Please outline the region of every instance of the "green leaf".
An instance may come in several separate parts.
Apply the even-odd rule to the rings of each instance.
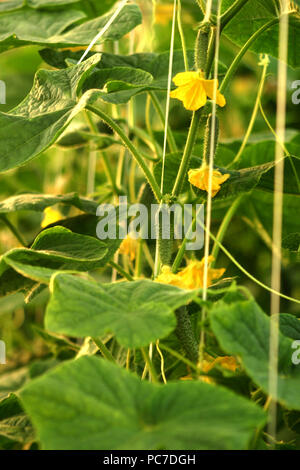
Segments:
[[[237,302],[230,305],[220,302],[212,309],[210,316],[212,328],[221,346],[227,353],[239,356],[242,361],[246,371],[256,384],[262,388],[268,394],[269,354],[270,319],[252,299],[248,301]],[[292,347],[293,341],[279,332],[278,381],[278,401],[289,408],[300,410],[300,368],[292,364],[292,355],[294,351]]]
[[[6,214],[19,211],[30,211],[43,212],[48,207],[58,204],[65,204],[74,206],[86,213],[93,214],[95,215],[98,206],[97,202],[87,198],[81,197],[75,193],[53,196],[55,195],[39,194],[34,194],[22,194],[8,198],[0,203],[0,214]]]
[[[115,334],[120,344],[129,348],[145,346],[159,338],[163,338],[174,330],[176,323],[174,310],[181,306],[186,304],[197,296],[197,291],[188,291],[146,280],[130,282],[120,282],[110,285],[93,283],[70,275],[58,275],[52,279],[50,287],[52,294],[47,310],[45,321],[46,329],[55,332],[77,337],[94,336],[100,336],[110,333]]]
[[[91,58],[80,64],[61,71],[39,70],[36,74],[32,90],[24,101],[16,108],[8,113],[0,113],[0,173],[19,166],[30,160],[44,151],[55,142],[75,115],[83,109],[87,102],[91,98],[91,94],[86,94],[79,98],[78,97],[83,82],[92,69],[100,59],[100,55],[96,54]]]
[[[85,131],[78,129],[77,131],[69,132],[69,128],[57,142],[57,145],[64,148],[78,148],[86,145],[90,142],[93,142],[97,150],[104,150],[112,146],[117,144],[122,146],[122,143],[112,137],[110,137],[105,134],[94,134],[85,130]]]
[[[300,340],[300,320],[289,314],[281,314],[279,315],[280,327],[280,331],[281,331],[283,335],[294,340]]]
[[[250,167],[267,164],[275,161],[274,160],[276,143],[273,141],[268,140],[248,145],[241,156],[240,160],[235,167],[240,168]],[[296,156],[292,156],[289,158],[285,157],[284,188],[284,192],[287,194],[300,194],[299,182],[300,178],[299,176],[300,172],[300,159]],[[259,187],[268,191],[274,191],[274,168],[270,168],[270,170],[262,176],[259,183]],[[292,143],[286,145],[291,154],[300,155],[300,146]],[[292,165],[290,160],[290,159],[292,160]]]
[[[62,34],[67,28],[85,18],[85,14],[80,11],[71,9],[60,11],[39,11],[25,7],[19,10],[6,13],[0,15],[0,53],[12,47],[18,47],[31,44],[54,44],[58,41]]]
[[[1,448],[7,447],[6,440],[11,441],[18,442],[25,444],[34,440],[34,434],[31,422],[24,412],[19,399],[15,394],[10,394],[9,396],[0,401],[0,442]]]
[[[29,375],[28,368],[23,367],[13,371],[5,373],[0,376],[0,398],[6,398],[9,393],[14,392],[20,389],[25,383],[29,379]]]
[[[6,0],[0,4],[0,12],[4,12],[11,11],[23,8],[25,2],[28,7],[35,9],[44,8],[55,8],[63,6],[67,6],[71,4],[75,4],[80,2],[82,0],[26,0],[26,2],[23,0]]]
[[[246,3],[239,13],[229,23],[223,33],[235,43],[240,46],[244,45],[246,42],[258,29],[269,21],[277,17],[280,10],[279,0],[272,1],[272,0],[252,0]],[[289,50],[288,63],[295,68],[300,66],[300,58],[298,53],[300,46],[299,31],[300,33],[300,20],[299,7],[297,7],[297,11],[289,16],[289,33],[288,52]],[[258,53],[266,53],[278,58],[278,49],[279,27],[276,25],[265,31],[256,41],[250,49]],[[223,9],[231,6],[232,0],[223,0]]]
[[[241,207],[241,212],[243,216],[249,214],[250,219],[252,217],[250,201],[252,203],[258,216],[264,227],[271,236],[273,228],[273,221],[274,197],[272,193],[259,189],[255,189],[251,194],[248,201],[245,202]],[[284,194],[283,199],[283,222],[282,226],[283,232],[283,238],[287,237],[291,233],[296,233],[299,229],[300,196],[299,198],[294,195]]]
[[[292,233],[285,237],[282,242],[282,246],[283,248],[293,252],[297,252],[297,254],[300,250],[300,233],[298,232],[296,233]]]
[[[43,10],[31,9],[26,6],[21,9],[5,13],[0,16],[0,51],[4,51],[12,47],[17,47],[34,44],[55,47],[67,47],[88,46],[106,24],[114,13],[114,8],[109,12],[99,17],[83,22],[82,20],[86,19],[86,14],[82,11],[68,7],[66,9],[50,10]],[[130,4],[124,7],[112,24],[99,40],[99,43],[109,40],[114,41],[119,39],[141,23],[142,19],[139,6]],[[81,24],[77,24],[81,19]]]
[[[23,276],[28,277],[34,280],[48,283],[54,272],[61,270],[87,271],[105,266],[103,260],[107,252],[106,244],[94,238],[88,236],[76,234],[63,227],[57,227],[43,230],[37,238],[30,249],[22,248],[13,249],[2,256],[0,263],[0,273],[4,273],[9,265]]]
[[[148,382],[143,382],[134,375],[112,364],[93,356],[86,356],[74,361],[66,363],[44,377],[33,382],[21,392],[21,399],[35,426],[43,449],[72,449],[83,450],[120,449],[133,450],[146,449],[187,450],[243,449],[247,446],[256,427],[265,424],[265,413],[252,403],[226,389],[199,382],[181,382],[158,386]]]

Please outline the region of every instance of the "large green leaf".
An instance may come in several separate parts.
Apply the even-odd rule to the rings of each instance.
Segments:
[[[90,97],[88,93],[79,98],[81,87],[87,75],[100,59],[100,55],[94,55],[93,57],[78,65],[59,71],[39,70],[36,75],[33,87],[27,98],[17,107],[8,113],[0,113],[0,172],[19,166],[38,155],[49,147],[62,133],[74,116],[83,109]]]
[[[9,266],[22,275],[41,282],[48,282],[53,274],[58,270],[67,270],[86,271],[105,266],[105,257],[107,250],[106,244],[92,237],[77,234],[70,231],[63,227],[55,227],[42,231],[38,236],[30,249],[24,248],[19,248],[13,249],[2,256],[0,263],[0,274],[5,273]]]
[[[28,416],[26,416],[22,408],[19,398],[14,394],[10,394],[9,396],[0,401],[0,445],[2,449],[7,446],[6,441],[10,441],[19,442],[23,444],[34,441],[34,435],[32,426]]]
[[[256,427],[264,424],[265,418],[263,411],[253,404],[225,389],[200,382],[191,382],[171,383],[161,386],[142,381],[134,375],[96,357],[85,357],[67,363],[25,387],[21,393],[21,399],[35,426],[43,449],[74,449],[78,450],[125,449],[129,450],[150,449],[191,449],[195,450],[210,449],[243,449],[247,446]]]
[[[30,194],[22,194],[8,198],[0,203],[0,214],[6,214],[18,211],[33,211],[42,212],[46,208],[58,204],[65,204],[74,206],[86,213],[93,214],[95,215],[98,206],[97,202],[87,198],[81,197],[75,193],[53,196],[55,195],[39,194]]]
[[[252,192],[247,201],[241,207],[241,215],[249,215],[249,219],[252,217],[251,204],[252,204],[258,217],[269,234],[272,235],[273,225],[274,198],[273,193],[262,190],[259,187]],[[293,194],[284,194],[283,201],[283,222],[282,226],[283,232],[283,238],[287,237],[291,233],[296,233],[299,229],[300,197]]]
[[[31,44],[51,44],[55,44],[62,34],[67,28],[85,18],[85,14],[79,10],[71,9],[60,11],[51,11],[43,12],[24,7],[23,9],[6,13],[0,15],[0,53],[12,47],[16,47]]]
[[[173,313],[175,309],[186,304],[197,296],[197,291],[187,291],[171,286],[161,284],[146,280],[130,282],[118,282],[110,285],[87,281],[70,275],[61,275],[57,274],[52,280],[50,287],[52,294],[46,313],[45,324],[47,329],[51,331],[77,337],[94,336],[99,336],[109,333],[114,333],[121,344],[127,347],[136,347],[145,346],[159,338],[167,336],[176,327],[176,321]]]
[[[269,359],[270,319],[253,300],[234,303],[230,305],[220,302],[212,309],[210,317],[212,328],[222,348],[229,354],[238,355],[241,359],[246,370],[255,383],[268,393]],[[292,355],[294,351],[292,347],[293,340],[279,333],[278,380],[278,401],[290,408],[300,410],[300,368],[296,366],[292,363]]]
[[[284,336],[285,336],[294,340],[300,340],[300,319],[298,319],[294,316],[289,314],[279,314],[280,329]]]
[[[276,145],[274,141],[268,140],[248,145],[242,154],[240,160],[235,166],[237,168],[241,168],[250,167],[267,164],[275,161]],[[299,181],[300,179],[300,146],[291,142],[286,145],[292,156],[285,158],[284,179],[284,192],[287,194],[295,194],[300,195]],[[270,171],[266,172],[261,178],[258,186],[263,189],[270,191],[273,191],[274,187],[274,168],[270,168]]]
[[[247,2],[241,10],[227,26],[224,30],[224,34],[239,46],[244,45],[249,38],[262,26],[274,18],[278,17],[279,5],[279,0],[271,1],[273,0],[252,0]],[[288,62],[292,67],[300,67],[300,61],[299,51],[300,45],[300,20],[299,7],[296,8],[299,10],[290,15],[289,20],[289,38],[288,49],[289,53]],[[264,32],[254,43],[250,49],[258,53],[266,53],[278,58],[279,28],[277,24]],[[231,6],[232,0],[223,0],[223,9]]]
[[[25,3],[29,7],[34,9],[45,8],[55,8],[72,4],[78,3],[82,0],[26,0],[26,2],[23,0],[5,0],[0,3],[0,12],[4,12],[11,11],[23,8]]]
[[[17,47],[32,44],[55,47],[63,47],[84,46],[89,45],[98,33],[106,24],[114,13],[114,9],[111,11],[99,17],[82,22],[86,18],[86,14],[82,11],[68,7],[62,10],[39,10],[30,8],[26,6],[21,9],[4,13],[0,17],[0,51],[6,50],[12,47]],[[129,32],[139,24],[140,24],[142,19],[139,6],[130,4],[124,7],[112,24],[99,40],[99,42],[103,42],[107,40],[117,40]],[[81,24],[70,27],[80,21],[81,19]]]

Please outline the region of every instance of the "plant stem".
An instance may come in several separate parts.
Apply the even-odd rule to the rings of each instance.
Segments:
[[[162,196],[161,195],[160,189],[156,181],[149,168],[145,162],[142,156],[136,148],[129,139],[125,133],[119,125],[105,113],[101,110],[91,105],[87,105],[85,108],[97,115],[118,134],[120,138],[135,159],[142,170],[146,178],[150,185],[155,196],[158,202],[160,201]]]
[[[138,241],[137,253],[136,258],[135,266],[135,270],[134,274],[136,278],[139,278],[141,276],[142,266],[142,259],[144,240],[140,238]]]
[[[145,122],[147,131],[149,135],[150,141],[150,143],[146,142],[148,146],[152,145],[152,149],[153,153],[157,156],[155,157],[158,158],[162,155],[162,150],[160,146],[156,141],[154,136],[152,127],[151,122],[151,97],[149,93],[148,92],[146,100],[145,117]],[[138,138],[139,137],[140,129],[137,134]],[[145,142],[145,139],[141,139],[144,140]]]
[[[160,343],[160,348],[166,351],[178,359],[183,362],[191,368],[196,371],[197,370],[197,366],[191,361],[185,357],[181,355],[181,354],[165,345]]]
[[[198,129],[202,112],[202,108],[197,111],[193,112],[192,120],[191,123],[183,155],[177,177],[172,192],[172,196],[176,197],[180,194],[188,168],[193,149],[197,136]]]
[[[186,44],[183,28],[182,23],[182,15],[181,17],[182,9],[181,0],[178,0],[178,5],[177,18],[178,28],[181,40],[183,55],[185,68],[185,72],[189,70],[189,66],[187,53]]]
[[[213,63],[215,55],[216,37],[216,28],[214,27],[212,27],[211,37],[210,39],[208,51],[207,56],[206,75],[207,79],[209,77],[211,68],[212,68]]]
[[[27,244],[22,236],[17,229],[7,218],[3,213],[1,216],[0,214],[0,220],[2,220],[5,224],[15,236],[22,246],[26,247],[27,245]]]
[[[263,117],[267,125],[274,136],[276,140],[276,141],[281,147],[289,159],[292,169],[297,183],[299,194],[300,192],[300,182],[298,174],[296,168],[294,164],[292,155],[290,153],[285,145],[276,133],[268,119],[264,111],[260,100],[259,104],[260,110]]]
[[[264,25],[257,31],[251,36],[241,49],[233,61],[226,74],[221,84],[220,88],[220,92],[223,93],[227,87],[238,67],[240,62],[245,54],[252,45],[261,34],[271,27],[279,22],[279,18],[274,18]]]
[[[163,125],[165,125],[165,119],[164,114],[159,101],[155,93],[151,91],[150,90],[149,94],[152,100],[154,106],[160,118]],[[174,153],[178,151],[178,150],[175,139],[170,126],[168,124],[168,128],[167,137],[170,152]]]
[[[99,349],[102,354],[105,358],[111,362],[116,362],[114,358],[111,353],[102,341],[98,338],[92,337],[94,338],[92,338],[94,342]]]
[[[203,0],[196,0],[197,3],[203,14],[205,14],[205,8],[203,2]]]
[[[263,69],[256,99],[249,125],[247,130],[240,148],[234,159],[229,166],[229,167],[235,163],[239,160],[248,142],[248,140],[251,134],[257,115],[259,107],[259,103],[263,92],[267,70],[269,64],[269,60],[265,58],[265,62],[263,66]]]
[[[158,380],[156,371],[153,363],[149,356],[149,355],[145,350],[145,348],[141,348],[141,351],[146,364],[151,376],[152,380],[154,383],[158,383]]]
[[[221,17],[221,32],[231,20],[243,7],[248,1],[249,0],[236,0],[231,6],[231,7],[226,10]]]
[[[216,239],[219,243],[223,241],[225,234],[230,223],[243,198],[243,194],[242,196],[240,196],[234,201],[223,219],[216,237]],[[214,259],[211,264],[212,269],[213,268],[217,259],[220,248],[220,246],[216,241],[213,246],[211,254]]]
[[[121,195],[120,189],[118,187],[115,180],[114,176],[112,172],[111,166],[109,162],[109,160],[105,151],[102,151],[101,154],[103,164],[105,173],[106,173],[107,178],[112,188],[114,194],[117,196]]]
[[[134,281],[134,278],[120,266],[120,265],[113,261],[110,261],[109,263],[111,267],[117,271],[118,273],[129,281]]]

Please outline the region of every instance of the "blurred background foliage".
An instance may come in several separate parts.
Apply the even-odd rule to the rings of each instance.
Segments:
[[[17,169],[0,175],[0,200],[24,192],[34,192],[52,194],[76,192],[82,195],[87,195],[88,148],[66,149],[55,145],[40,157]],[[7,365],[1,367],[0,374],[8,370],[23,366],[32,360],[51,355],[51,337],[46,339],[31,325],[42,326],[44,307],[47,300],[46,291],[26,306],[23,295],[18,293],[0,299],[0,337],[7,343]],[[227,106],[220,111],[221,131],[221,142],[242,140],[249,123],[256,97],[261,70],[258,64],[258,55],[248,51],[226,94]],[[126,54],[130,51],[141,52],[152,50],[156,52],[168,51],[171,30],[172,5],[167,1],[157,1],[156,16],[152,18],[152,0],[138,1],[143,13],[143,24],[136,29],[133,35],[127,36],[117,44],[105,43],[104,51]],[[266,284],[270,286],[271,250],[251,227],[248,220],[241,213],[231,223],[224,241],[225,245],[246,269]],[[7,84],[7,103],[0,105],[1,111],[8,111],[22,101],[31,88],[35,72],[40,68],[50,68],[42,60],[39,54],[40,47],[23,47],[0,54],[0,78]],[[300,298],[300,265],[296,256],[284,252],[282,280],[284,294]],[[29,244],[40,230],[44,215],[36,212],[17,212],[8,217]],[[218,264],[227,268],[226,275],[236,278],[250,289],[263,309],[268,313],[270,294],[246,278],[221,252]],[[276,83],[277,61],[272,57],[262,99],[264,109],[274,129],[276,116]],[[182,18],[187,47],[192,50],[196,34],[195,29],[201,18],[201,12],[193,0],[182,0]],[[292,104],[292,82],[300,78],[299,71],[288,68],[287,110],[287,129],[299,131],[299,106]],[[171,101],[170,124],[178,132],[186,131],[190,120],[190,114],[176,100]],[[0,219],[0,254],[20,244]],[[219,59],[228,67],[239,50],[230,40],[223,38]],[[134,100],[133,107],[136,125],[142,128],[145,124],[145,95],[139,95]],[[109,194],[102,161],[98,159],[96,177],[96,196]],[[259,112],[251,140],[273,139],[271,134]],[[108,149],[112,169],[116,166],[120,150],[120,146],[113,146]],[[282,300],[282,312],[300,314],[295,304]],[[152,112],[152,125],[155,130],[162,131],[160,119]],[[128,109],[127,105],[119,105],[119,114],[126,117]],[[181,48],[180,37],[177,30],[175,48]],[[68,208],[61,215],[75,215],[76,211]],[[107,270],[99,275],[107,281],[111,273]],[[58,354],[72,354],[62,346]],[[140,189],[142,182],[142,177],[137,182],[136,192]],[[217,217],[213,219],[215,229],[220,221]],[[163,105],[165,97],[160,93],[159,97]],[[127,158],[128,173],[132,162]]]

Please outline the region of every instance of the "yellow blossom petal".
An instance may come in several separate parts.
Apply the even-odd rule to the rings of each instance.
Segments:
[[[41,224],[41,227],[44,228],[51,224],[52,224],[62,219],[62,215],[59,211],[54,209],[51,207],[47,207],[44,211],[44,216],[43,220]]]
[[[216,96],[216,102],[219,106],[224,107],[226,104],[226,100],[224,96],[222,95],[218,89],[219,83],[217,79],[212,79],[214,80],[203,80],[203,85],[205,89],[206,93],[209,98],[213,100],[214,99],[215,85],[217,89]]]
[[[168,266],[163,266],[161,272],[161,274],[154,280],[157,282],[170,285],[175,285],[173,286],[184,288],[183,282],[177,274],[172,273],[171,268]]]
[[[189,110],[195,111],[202,107],[206,104],[207,97],[213,99],[214,93],[214,87],[218,85],[218,80],[205,80],[201,74],[201,72],[183,72],[176,75],[173,79],[174,83],[178,88],[170,93],[171,98],[177,98],[183,102],[185,108]],[[216,102],[222,107],[226,105],[226,101],[223,95],[217,89]]]
[[[119,249],[119,253],[128,256],[131,261],[135,260],[137,250],[138,240],[134,238],[133,238],[129,235],[127,235],[127,236],[122,242]]]
[[[200,189],[209,192],[209,166],[205,163],[198,169],[193,169],[189,170],[188,175],[188,179],[191,184]],[[230,174],[223,174],[217,170],[213,170],[212,179],[212,198],[218,193],[221,188],[221,184],[223,184],[230,176]]]
[[[235,372],[238,367],[238,364],[234,356],[220,356],[214,359],[212,356],[206,355],[206,360],[203,361],[203,364],[202,371],[206,373],[213,369],[215,366],[219,365],[225,369]]]
[[[185,72],[179,73],[173,77],[173,81],[176,86],[182,86],[186,85],[195,80],[199,80],[199,76],[198,72],[194,72],[192,71],[190,72]]]
[[[185,289],[197,289],[203,287],[204,275],[204,258],[200,261],[193,261],[185,268],[177,274],[172,273],[171,268],[165,265],[162,269],[162,273],[156,278],[156,282],[160,282],[166,284],[173,285]],[[219,279],[224,273],[226,269],[213,269],[208,266],[207,281],[207,285],[210,286],[213,280]],[[212,256],[208,256],[208,264],[210,264],[213,260]]]

